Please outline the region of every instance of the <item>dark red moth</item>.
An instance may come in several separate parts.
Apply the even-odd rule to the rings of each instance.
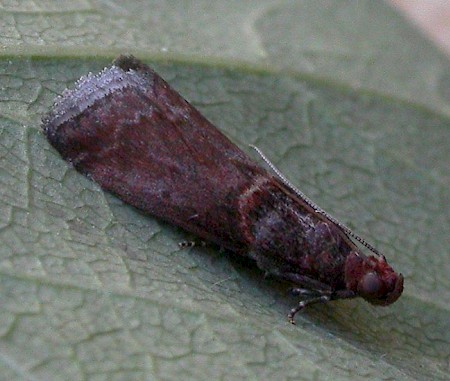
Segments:
[[[374,305],[388,305],[397,300],[403,291],[403,276],[395,272],[375,249],[313,203],[273,168],[278,176],[273,176],[251,159],[227,138],[148,66],[131,56],[121,56],[108,68],[96,75],[89,75],[78,80],[75,90],[66,90],[43,120],[43,131],[52,145],[79,171],[88,176],[102,187],[138,209],[178,226],[206,241],[253,259],[259,268],[272,276],[292,283],[294,293],[302,296],[302,300],[288,315],[290,322],[294,323],[294,315],[305,306],[313,303],[360,296]],[[351,239],[351,236],[373,251],[376,255],[366,256]]]

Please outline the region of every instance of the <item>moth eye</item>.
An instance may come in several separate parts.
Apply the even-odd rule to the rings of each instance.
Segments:
[[[382,282],[381,280],[376,273],[372,272],[365,274],[364,276],[359,283],[359,290],[363,295],[372,296],[376,296],[379,292],[382,286]]]

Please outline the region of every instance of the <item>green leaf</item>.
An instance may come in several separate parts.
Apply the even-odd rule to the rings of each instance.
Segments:
[[[1,6],[0,42],[2,46],[0,124],[0,379],[19,380],[267,379],[338,380],[356,379],[443,380],[448,378],[450,338],[449,222],[450,90],[449,63],[383,3],[367,1],[348,2],[242,1],[126,2],[67,1],[21,2]],[[144,59],[232,139],[248,152],[247,143],[256,144],[289,178],[319,204],[380,247],[394,267],[405,275],[405,294],[392,306],[378,309],[358,299],[311,307],[297,316],[297,327],[287,324],[286,313],[297,301],[280,285],[238,259],[209,247],[182,251],[176,243],[189,237],[178,229],[145,216],[110,195],[68,166],[50,146],[40,131],[40,117],[49,109],[55,96],[81,76],[101,69],[119,53],[132,52]]]

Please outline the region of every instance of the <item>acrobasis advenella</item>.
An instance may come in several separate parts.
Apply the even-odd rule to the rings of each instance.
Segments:
[[[295,314],[308,304],[358,296],[375,305],[389,305],[398,299],[403,290],[403,276],[394,271],[383,256],[370,245],[316,205],[287,181],[276,169],[274,176],[257,164],[215,127],[150,68],[132,56],[121,56],[108,68],[96,75],[89,75],[80,79],[73,90],[66,90],[43,120],[43,130],[49,141],[63,157],[79,171],[98,183],[102,188],[142,211],[178,226],[207,242],[212,242],[228,250],[252,259],[260,269],[275,277],[292,283],[294,293],[302,296],[299,305],[290,311],[288,318],[293,324]],[[365,255],[354,240],[373,251],[373,255]]]

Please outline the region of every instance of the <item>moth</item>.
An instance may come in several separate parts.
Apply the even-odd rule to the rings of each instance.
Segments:
[[[403,276],[394,271],[383,256],[372,246],[319,207],[288,181],[267,159],[258,148],[254,147],[272,169],[273,174],[264,169],[234,144],[148,66],[132,56],[119,56],[110,67],[95,75],[90,74],[80,79],[73,90],[66,90],[43,119],[43,131],[52,146],[79,171],[127,203],[153,216],[177,226],[207,242],[211,242],[232,252],[252,259],[260,269],[274,277],[292,283],[293,293],[301,296],[301,302],[288,313],[289,322],[294,323],[295,314],[307,305],[341,299],[360,297],[375,305],[385,306],[397,301],[403,290]],[[367,247],[373,254],[365,255],[360,246]]]

